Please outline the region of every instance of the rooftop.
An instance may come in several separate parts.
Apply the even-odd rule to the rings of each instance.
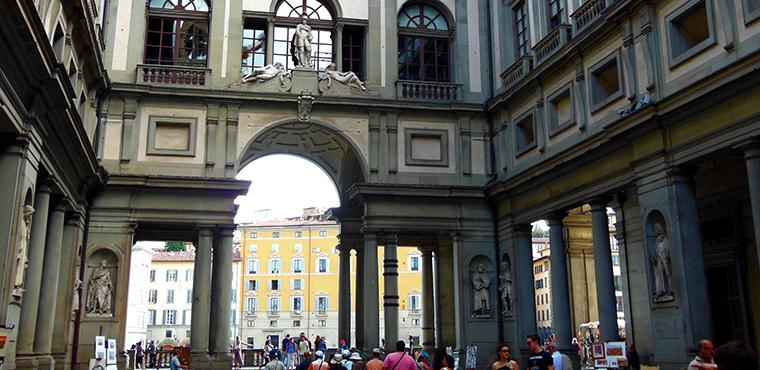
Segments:
[[[152,258],[152,262],[192,262],[195,258],[195,254],[194,250],[190,250],[186,251],[156,251]],[[241,255],[239,248],[236,248],[233,252],[233,262],[239,262],[242,260]]]

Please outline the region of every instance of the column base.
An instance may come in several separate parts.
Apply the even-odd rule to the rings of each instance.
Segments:
[[[191,352],[191,362],[190,364],[193,369],[213,369],[212,358],[205,352]]]
[[[16,369],[21,370],[38,370],[39,363],[34,355],[17,355],[16,360]]]
[[[213,369],[224,369],[231,368],[232,364],[232,355],[228,352],[223,353],[216,353],[211,356],[209,361]]]
[[[42,355],[37,357],[37,360],[38,364],[37,369],[42,370],[54,370],[56,362],[54,358],[50,355]]]

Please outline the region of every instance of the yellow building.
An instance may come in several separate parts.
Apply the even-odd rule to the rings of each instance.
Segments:
[[[312,339],[317,335],[326,338],[329,347],[338,346],[338,278],[339,254],[336,248],[340,227],[336,222],[316,217],[268,221],[239,225],[242,265],[239,302],[241,315],[237,335],[258,349],[264,345],[265,338],[268,334],[278,344],[287,333],[293,336],[303,332]],[[421,333],[421,253],[410,247],[398,247],[399,269],[399,335],[406,340],[411,335],[418,344]],[[351,256],[351,281],[355,281],[355,256]],[[379,248],[378,271],[382,272],[382,248]],[[355,283],[350,290],[354,297]],[[351,324],[352,332],[355,327],[353,320]],[[382,328],[382,309],[380,320]],[[382,277],[380,289],[382,293]]]

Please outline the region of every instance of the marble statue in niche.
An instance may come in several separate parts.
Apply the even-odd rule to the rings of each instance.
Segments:
[[[331,87],[333,80],[348,87],[349,89],[352,88],[358,89],[362,91],[367,91],[367,89],[362,81],[358,77],[355,73],[351,71],[345,72],[338,72],[335,63],[330,63],[326,68],[324,74],[319,80],[327,80],[327,90]]]
[[[512,276],[510,259],[508,254],[505,254],[501,262],[501,275],[499,278],[499,286],[498,288],[501,293],[500,299],[501,298],[503,310],[502,315],[508,315],[512,313],[513,294],[512,291]]]
[[[307,23],[307,19],[305,15],[301,16],[301,21],[297,26],[291,42],[291,50],[292,60],[296,67],[309,68],[313,68],[311,61],[312,51],[311,45],[313,38],[311,27]]]
[[[670,248],[668,235],[664,227],[661,223],[657,222],[653,224],[655,236],[652,253],[652,260],[654,280],[654,300],[658,302],[673,300],[673,293],[671,283],[672,272],[671,267]]]
[[[16,265],[16,269],[13,292],[13,295],[19,297],[23,294],[24,288],[23,289],[25,273],[28,266],[28,247],[29,243],[32,217],[35,211],[33,207],[29,205],[25,205],[23,208],[18,230],[15,252]]]
[[[88,283],[88,292],[86,310],[89,316],[110,316],[113,314],[111,305],[113,288],[110,273],[107,268],[107,262],[104,258],[98,267],[94,269]]]
[[[479,264],[477,270],[473,275],[472,282],[474,290],[474,315],[491,315],[489,292],[490,280],[483,264]]]

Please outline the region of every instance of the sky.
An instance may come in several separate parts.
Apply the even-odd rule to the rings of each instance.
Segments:
[[[239,224],[264,219],[292,217],[301,216],[303,208],[312,207],[328,208],[340,206],[336,187],[327,174],[313,162],[293,155],[277,154],[260,158],[247,165],[235,178],[253,181],[247,195],[238,197],[234,202],[240,206],[234,222]],[[259,212],[262,210],[271,210],[271,212]]]

